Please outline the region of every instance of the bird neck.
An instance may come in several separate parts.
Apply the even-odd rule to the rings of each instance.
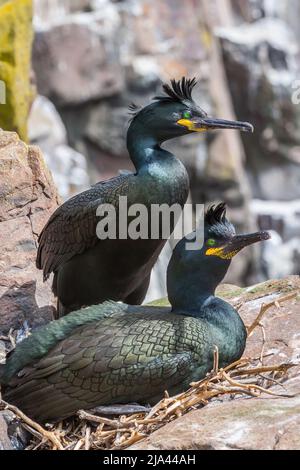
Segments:
[[[191,313],[196,316],[202,316],[204,307],[215,298],[215,291],[224,278],[226,274],[230,264],[229,260],[223,263],[215,269],[208,269],[204,260],[192,269],[192,266],[183,266],[174,258],[172,258],[168,267],[167,280],[168,294],[171,305],[174,312],[180,313],[184,312]],[[191,255],[192,260],[194,255]]]
[[[201,285],[201,287],[198,285],[194,286],[189,283],[187,278],[185,282],[181,282],[178,286],[173,289],[169,289],[169,299],[174,313],[185,313],[192,314],[195,316],[201,316],[203,308],[209,302],[214,298],[215,291],[215,287],[208,285]]]
[[[240,358],[245,348],[246,335],[246,330],[244,324],[236,310],[229,304],[223,300],[215,296],[215,290],[218,284],[207,283],[204,279],[195,286],[191,285],[192,279],[187,279],[185,282],[177,283],[177,289],[175,284],[171,290],[173,295],[169,296],[173,313],[196,318],[205,323],[209,328],[211,339],[220,352],[219,358],[221,367]]]
[[[127,148],[131,159],[136,169],[137,173],[141,172],[144,168],[148,166],[155,160],[155,163],[164,162],[166,155],[171,155],[160,147],[162,142],[137,123],[134,124],[132,123],[128,130],[127,137]]]

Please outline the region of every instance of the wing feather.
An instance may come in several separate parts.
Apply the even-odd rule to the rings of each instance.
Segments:
[[[152,397],[162,397],[164,390],[182,383],[187,379],[197,359],[192,348],[183,342],[182,347],[177,348],[173,343],[174,337],[178,337],[176,344],[180,342],[185,331],[184,322],[176,318],[174,324],[170,324],[169,315],[165,320],[160,316],[146,320],[143,315],[131,315],[136,321],[127,325],[127,315],[105,319],[94,324],[80,327],[68,338],[60,342],[42,359],[23,370],[11,382],[5,392],[5,397],[13,403],[17,403],[25,412],[41,420],[61,418],[74,413],[79,409],[118,403],[128,403],[136,401],[144,403]],[[157,336],[155,342],[149,344],[149,338],[153,336],[158,327],[163,332],[160,340]],[[156,348],[159,343],[163,348]]]
[[[50,218],[39,236],[39,244],[36,263],[38,269],[43,269],[44,280],[48,279],[49,275],[53,272],[57,271],[59,267],[77,255],[82,253],[88,249],[93,247],[99,240],[96,234],[96,228],[99,220],[95,213],[100,204],[109,203],[113,204],[118,200],[118,196],[127,194],[129,183],[134,174],[125,174],[97,184],[87,191],[76,196],[67,201],[58,208]]]

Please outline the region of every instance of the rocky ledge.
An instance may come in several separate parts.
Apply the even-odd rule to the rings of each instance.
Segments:
[[[38,148],[24,144],[15,133],[5,132],[0,129],[0,238],[1,242],[0,255],[0,335],[6,333],[11,328],[21,328],[26,320],[30,327],[39,325],[52,318],[52,306],[53,300],[50,287],[42,282],[42,274],[35,268],[36,248],[37,236],[52,213],[59,203],[56,189],[49,171],[45,165],[42,154]]]

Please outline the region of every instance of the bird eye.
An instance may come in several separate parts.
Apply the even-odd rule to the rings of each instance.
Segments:
[[[183,114],[183,118],[186,119],[191,119],[192,115],[190,111],[184,111]]]
[[[212,239],[208,239],[207,242],[207,246],[212,247],[214,247],[216,244],[216,240]]]

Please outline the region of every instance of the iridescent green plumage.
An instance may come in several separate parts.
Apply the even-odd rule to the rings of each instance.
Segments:
[[[187,251],[185,238],[177,245],[168,269],[168,290],[172,307],[131,306],[113,302],[108,302],[74,312],[34,332],[32,336],[22,342],[10,356],[2,372],[1,382],[4,386],[4,399],[20,407],[24,412],[41,421],[54,420],[70,415],[82,408],[87,409],[102,405],[125,404],[136,402],[153,404],[163,396],[165,390],[172,394],[182,391],[193,381],[201,379],[213,366],[214,348],[218,346],[220,366],[225,366],[241,357],[245,347],[246,330],[238,314],[229,304],[213,296],[215,289],[226,273],[231,261],[206,255],[207,245],[207,236],[216,238],[216,243],[223,246],[240,244],[242,239],[235,234],[234,227],[224,218],[225,208],[215,208],[213,220],[211,211],[207,213],[206,236],[203,248],[196,251]],[[247,237],[247,245],[258,240],[258,234]],[[267,239],[267,233],[260,233],[260,239]]]
[[[60,316],[83,307],[109,300],[122,301],[131,304],[140,304],[144,300],[149,284],[152,269],[168,237],[162,237],[134,240],[125,234],[125,238],[117,236],[103,240],[95,230],[101,218],[97,216],[97,210],[101,205],[110,204],[119,212],[119,197],[127,197],[128,207],[140,203],[150,211],[151,205],[176,204],[183,207],[187,199],[189,190],[189,179],[184,165],[171,153],[162,148],[163,142],[195,132],[200,129],[233,128],[243,131],[252,131],[252,126],[246,123],[224,121],[210,118],[192,99],[192,91],[196,83],[195,79],[189,80],[184,78],[163,86],[165,95],[155,98],[154,102],[134,113],[127,134],[127,145],[129,154],[136,171],[98,183],[90,189],[72,198],[60,206],[51,217],[40,235],[37,259],[37,267],[43,270],[45,280],[53,273],[53,292],[58,298],[58,312]],[[179,124],[188,111],[191,121],[191,126]],[[170,223],[170,233],[174,232],[174,224]]]
[[[129,313],[134,308],[116,304],[105,304],[80,311],[81,319],[85,321],[87,310],[91,310],[100,319],[76,328],[64,339],[59,341],[46,355],[22,368],[17,377],[9,379],[9,388],[5,394],[5,399],[19,405],[24,412],[42,421],[67,416],[82,408],[90,408],[103,405],[138,402],[153,404],[162,397],[166,389],[172,394],[185,389],[192,380],[199,379],[212,369],[214,344],[221,349],[221,365],[225,365],[241,356],[244,346],[245,335],[241,337],[239,346],[233,345],[234,351],[228,345],[228,349],[224,354],[223,349],[227,342],[217,327],[209,326],[206,321],[193,317],[171,313],[169,309],[140,307],[138,312]],[[237,314],[233,311],[234,321],[243,333],[243,326]],[[32,339],[36,343],[40,336],[37,331]],[[20,344],[19,357],[25,355]],[[107,317],[108,309],[115,311]],[[74,317],[75,312],[68,316]]]

